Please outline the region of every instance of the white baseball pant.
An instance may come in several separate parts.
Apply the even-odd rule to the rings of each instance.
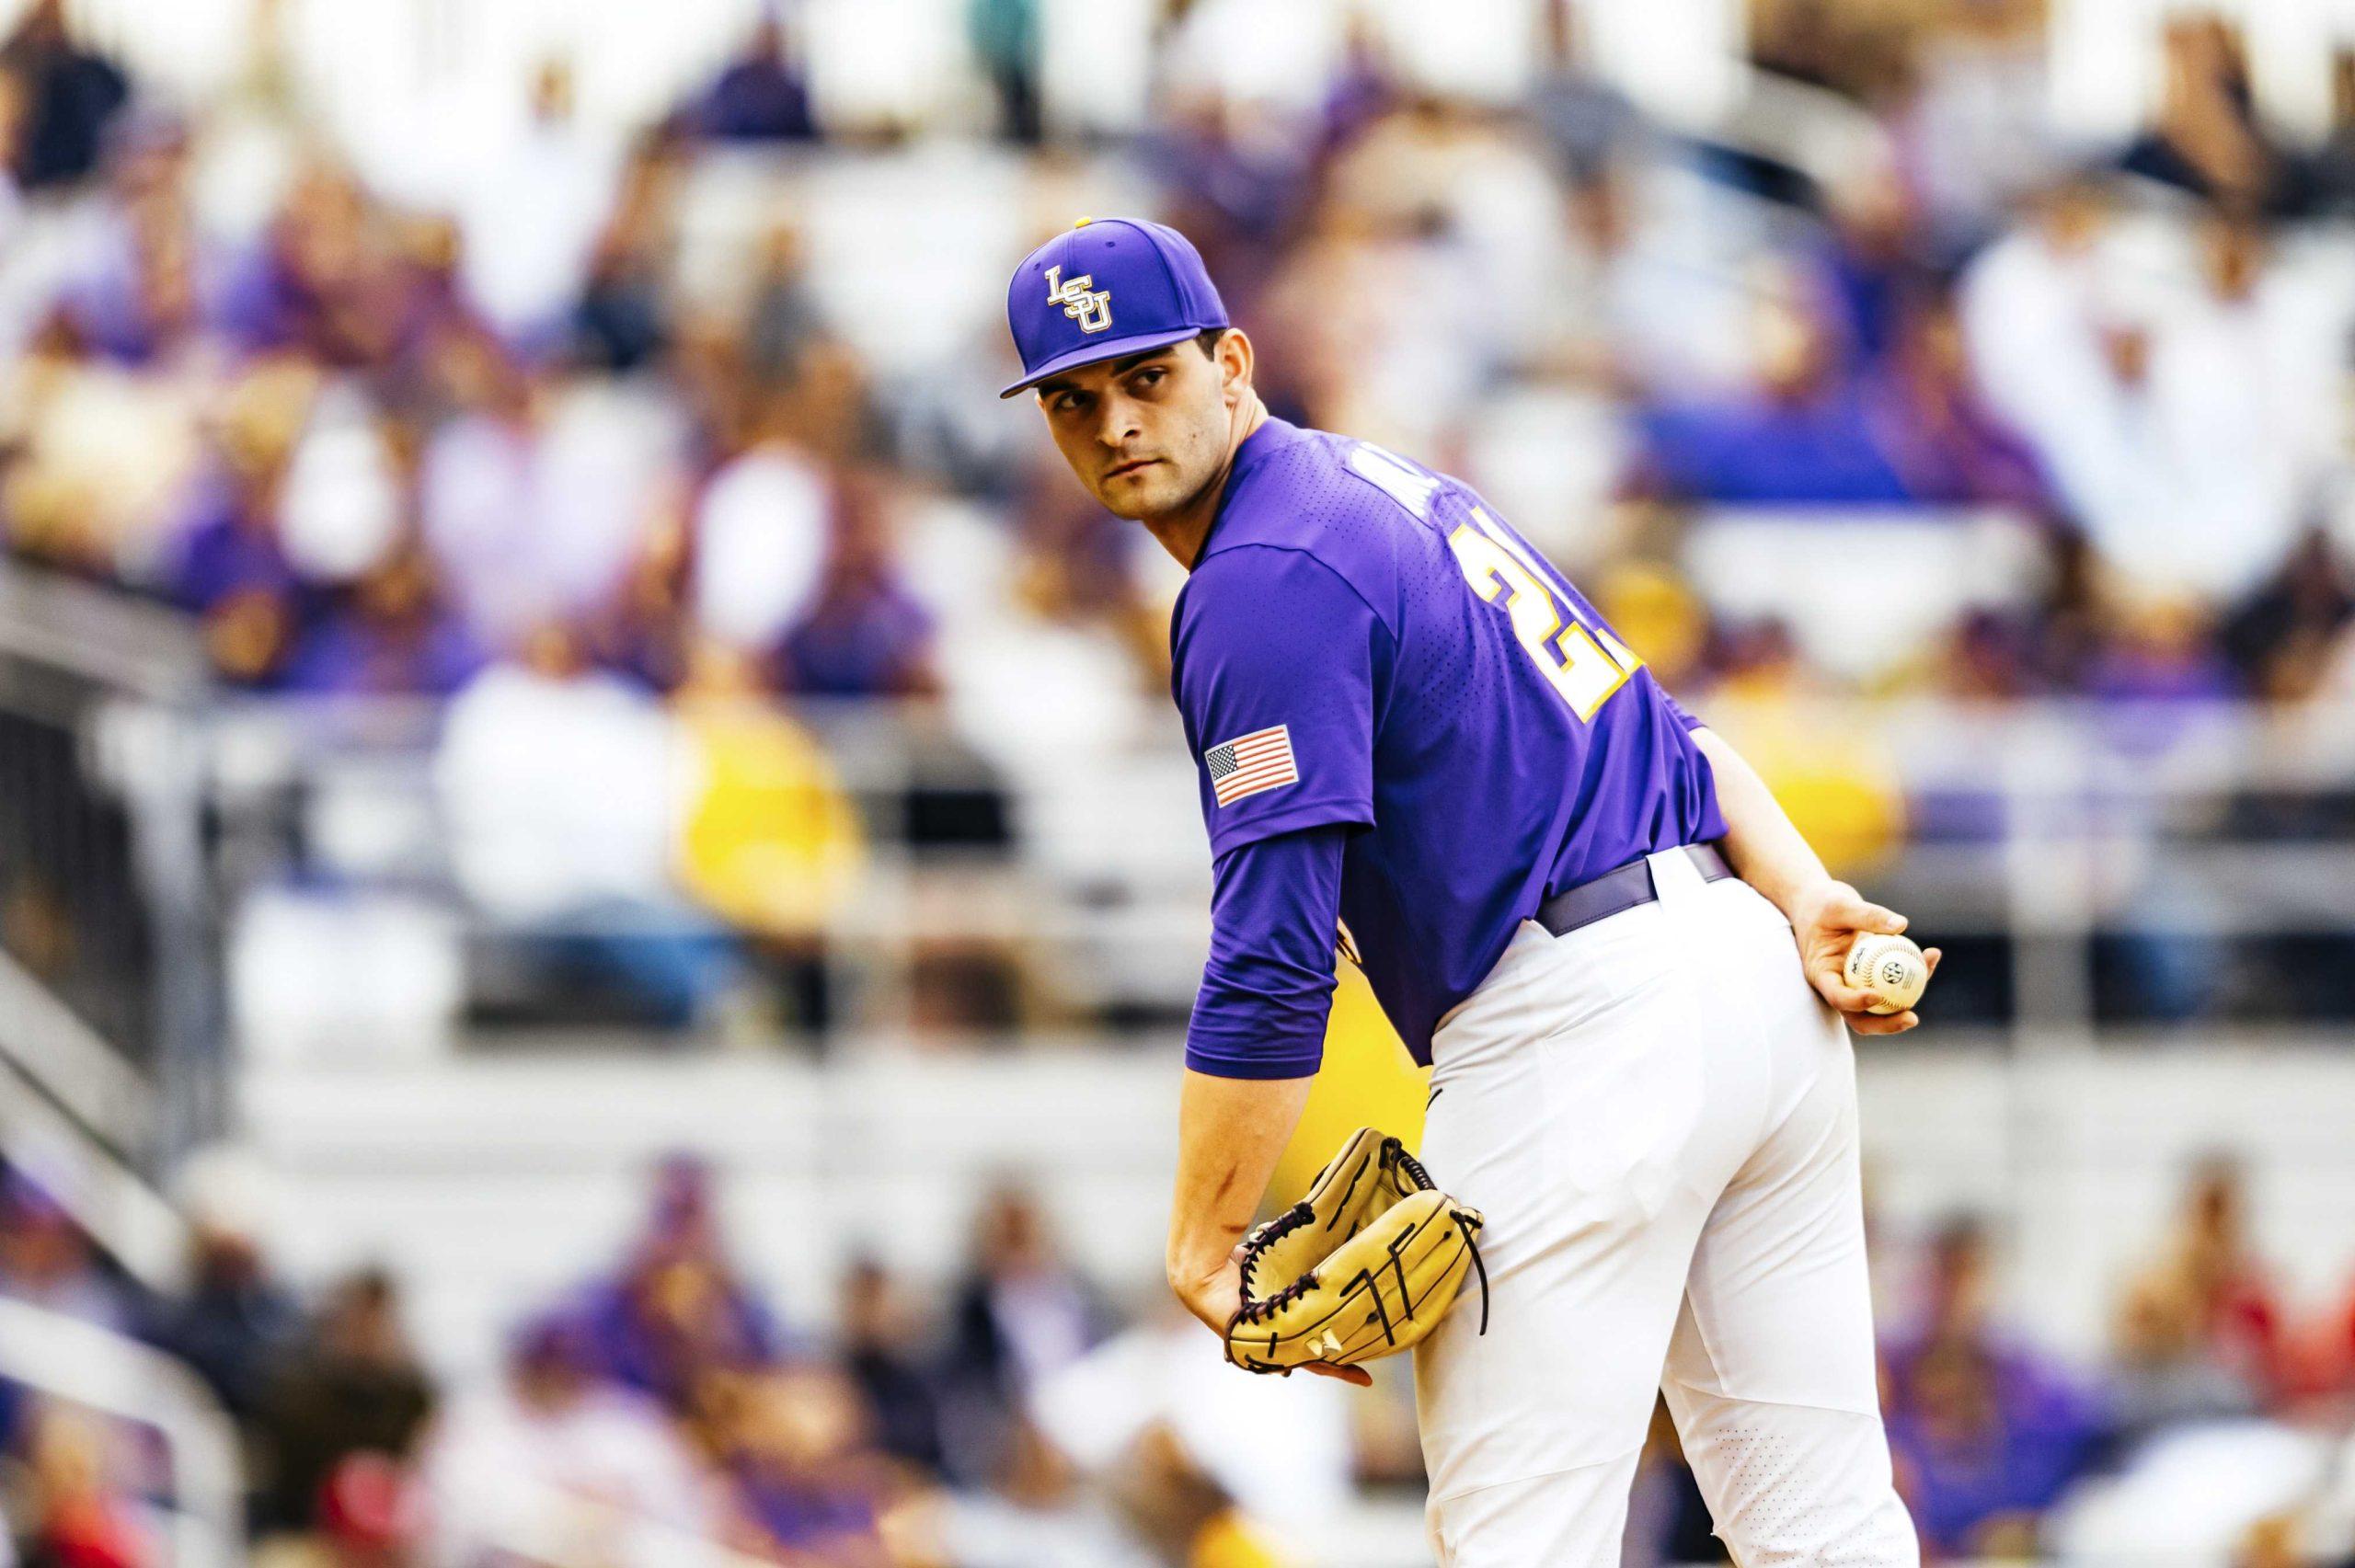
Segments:
[[[1487,1216],[1481,1243],[1492,1293],[1487,1333],[1468,1299],[1416,1352],[1416,1375],[1430,1492],[1427,1526],[1442,1568],[1616,1568],[1630,1489],[1658,1391],[1664,1392],[1717,1529],[1741,1568],[1805,1563],[1874,1568],[1918,1563],[1916,1536],[1894,1487],[1878,1399],[1860,1194],[1854,1063],[1844,1026],[1807,984],[1789,925],[1769,901],[1738,878],[1707,883],[1682,853],[1651,857],[1659,899],[1557,937],[1526,921],[1489,977],[1438,1029],[1423,1157],[1440,1185]]]

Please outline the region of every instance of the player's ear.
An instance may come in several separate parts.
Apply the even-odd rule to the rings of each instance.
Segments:
[[[1231,327],[1222,334],[1216,347],[1216,358],[1221,378],[1222,393],[1230,403],[1239,400],[1251,387],[1254,359],[1253,346],[1242,329]]]

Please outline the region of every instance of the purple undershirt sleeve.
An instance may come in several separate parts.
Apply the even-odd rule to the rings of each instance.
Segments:
[[[1228,1078],[1284,1079],[1314,1075],[1320,1064],[1334,979],[1340,883],[1347,827],[1323,825],[1246,841],[1215,860],[1212,945],[1188,1029],[1186,1061],[1196,1071]]]

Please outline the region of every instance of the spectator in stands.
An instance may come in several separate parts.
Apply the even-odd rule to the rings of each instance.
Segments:
[[[1140,570],[1137,533],[1097,507],[1072,498],[1070,485],[1050,483],[1057,477],[1036,462],[1025,473],[1017,513],[1021,555],[1012,594],[1021,613],[1065,628],[1084,628],[1108,635],[1132,665],[1128,682],[1133,690],[1151,692],[1166,686],[1168,677],[1167,604],[1151,592]],[[942,603],[944,614],[960,607]]]
[[[2119,1308],[2114,1329],[2113,1370],[2120,1427],[2129,1437],[2144,1436],[2165,1426],[2246,1414],[2265,1407],[2278,1387],[2284,1322],[2269,1274],[2246,1235],[2245,1180],[2240,1165],[2229,1156],[2209,1156],[2193,1167],[2176,1221],[2154,1259],[2132,1279]]]
[[[2282,216],[2310,209],[2315,196],[2309,168],[2269,131],[2258,116],[2245,40],[2237,29],[2216,11],[2195,11],[2174,17],[2165,25],[2163,95],[2154,123],[2129,146],[2120,160],[2123,169],[2176,186],[2221,204]]]
[[[278,504],[290,452],[306,417],[318,382],[307,367],[287,357],[258,361],[231,384],[218,414],[210,466],[190,488],[181,516],[172,530],[177,548],[167,562],[166,590],[179,605],[206,613],[240,593],[258,591],[291,601],[301,584],[278,528]]]
[[[750,437],[713,472],[696,504],[693,521],[692,578],[693,613],[700,633],[722,644],[749,653],[771,648],[810,611],[826,567],[833,498],[831,478],[792,432],[792,407],[784,395],[757,395]]]
[[[111,139],[109,230],[87,275],[67,280],[65,307],[94,349],[110,358],[166,373],[188,372],[187,357],[198,348],[222,282],[223,259],[201,235],[189,187],[190,127],[176,116],[150,112],[128,117]]]
[[[1901,333],[1936,286],[1918,247],[1918,223],[1912,194],[1898,169],[1887,161],[1874,160],[1825,187],[1826,231],[1813,258],[1814,285],[1824,296],[1822,311],[1827,329],[1845,362],[1869,367],[1893,357]]]
[[[726,990],[735,971],[736,943],[680,899],[672,870],[678,838],[677,739],[672,720],[654,695],[634,681],[589,667],[582,640],[560,622],[539,626],[517,657],[490,664],[451,702],[434,766],[459,885],[477,909],[514,938],[523,960],[557,984],[553,994],[569,1005],[605,1004],[656,1027],[686,1028]],[[601,781],[595,792],[575,787],[583,777]]]
[[[832,1368],[808,1364],[749,1379],[734,1401],[723,1459],[734,1511],[749,1549],[765,1557],[855,1568],[885,1568],[890,1560],[878,1532],[885,1514],[906,1484],[872,1444],[869,1414],[855,1384]]]
[[[63,0],[33,0],[0,52],[0,68],[24,86],[26,125],[17,147],[15,178],[28,190],[77,184],[98,165],[108,128],[130,100],[132,84],[121,65],[74,39]]]
[[[0,413],[10,451],[0,520],[14,548],[68,570],[143,585],[155,581],[178,496],[200,460],[198,387],[186,381],[143,372],[94,356],[67,310],[47,308],[28,352],[9,365],[7,406]]]
[[[2232,603],[2254,589],[2280,564],[2308,523],[2326,475],[2338,461],[2326,418],[2342,368],[2348,303],[2319,280],[2279,261],[2262,230],[2244,215],[2208,216],[2191,235],[2200,267],[2197,288],[2179,298],[2154,298],[2147,280],[2125,286],[2123,263],[2101,263],[2098,212],[2082,194],[2064,193],[2049,205],[2040,237],[2005,240],[1974,267],[1964,304],[1975,365],[1998,409],[2033,441],[2101,557],[2105,574],[2141,594],[2189,594],[2210,607]]]
[[[1189,1455],[1178,1435],[1164,1425],[1147,1430],[1116,1474],[1113,1494],[1123,1519],[1160,1561],[1197,1568],[1284,1568],[1292,1561],[1236,1505],[1232,1495]]]
[[[628,374],[654,364],[668,345],[670,327],[665,272],[679,150],[660,132],[648,135],[636,146],[623,173],[613,212],[590,260],[586,287],[573,311],[570,351],[577,361],[605,373]]]
[[[1405,95],[1385,38],[1369,12],[1352,9],[1343,15],[1339,58],[1332,68],[1317,112],[1317,126],[1311,154],[1321,162],[1336,149],[1346,146],[1373,122],[1400,107]]]
[[[2034,452],[1986,406],[1970,380],[1961,328],[1950,297],[1936,292],[1921,295],[1897,326],[1878,400],[1890,417],[1887,442],[1911,498],[1925,504],[1946,506],[2003,506],[2039,518],[2051,514],[2054,503]]]
[[[507,139],[478,149],[469,164],[471,179],[459,202],[461,274],[468,295],[510,345],[531,356],[558,345],[564,323],[581,294],[601,235],[605,233],[621,181],[626,150],[617,137],[577,111],[572,66],[566,59],[543,60],[533,74],[526,118]]]
[[[689,677],[695,652],[688,607],[692,539],[688,518],[676,507],[661,507],[649,521],[611,598],[581,625],[580,635],[592,661],[652,691],[674,692]]]
[[[649,1215],[621,1273],[590,1289],[578,1318],[588,1365],[603,1377],[684,1413],[698,1401],[704,1379],[774,1366],[786,1352],[786,1340],[770,1308],[735,1272],[721,1241],[710,1168],[693,1155],[668,1157],[655,1171]]]
[[[809,608],[777,647],[775,682],[782,689],[812,695],[902,697],[937,694],[940,682],[932,659],[933,616],[909,589],[896,557],[891,533],[891,495],[886,481],[876,475],[852,475],[839,482],[834,491],[830,547]]]
[[[752,1007],[821,1035],[831,1014],[828,974],[833,918],[859,890],[867,846],[860,814],[818,737],[774,701],[752,658],[706,643],[697,647],[671,704],[692,785],[684,806],[677,874],[683,894],[740,933],[746,945],[746,970],[727,1017],[741,1022]]]
[[[1070,1264],[1057,1255],[1035,1196],[1017,1183],[1001,1182],[989,1191],[977,1213],[971,1262],[955,1296],[948,1374],[968,1408],[986,1413],[1016,1407],[1040,1377],[1070,1364],[1106,1336],[1108,1313],[1095,1290]]]
[[[297,1336],[302,1316],[293,1297],[272,1275],[260,1241],[246,1218],[219,1210],[193,1218],[188,1287],[155,1307],[148,1335],[157,1345],[190,1364],[240,1425],[251,1424],[259,1414],[269,1382]]]
[[[1888,1423],[1913,1516],[1928,1544],[1961,1555],[2024,1555],[2034,1545],[2034,1517],[2057,1500],[2094,1459],[2101,1429],[2097,1411],[2056,1363],[2000,1333],[1990,1319],[1991,1270],[1988,1240],[1980,1221],[1967,1218],[1947,1224],[1932,1243],[1926,1299],[1917,1322],[1898,1334],[1885,1352]]]
[[[402,489],[404,500],[412,500],[416,489],[415,457],[432,430],[455,415],[481,406],[479,387],[500,357],[495,330],[469,298],[461,277],[462,236],[456,220],[442,214],[408,215],[388,223],[388,308],[393,314],[386,361],[369,370],[364,388],[396,431],[405,464]]]
[[[1043,137],[1043,120],[1040,76],[1042,63],[1039,0],[967,0],[967,25],[969,43],[998,102],[1000,134],[1016,143],[1035,146]]]
[[[813,140],[818,134],[801,70],[788,54],[784,25],[775,4],[767,5],[745,43],[688,111],[688,122],[704,134],[722,142],[798,142]]]
[[[1277,247],[1295,223],[1310,190],[1309,148],[1264,106],[1237,101],[1204,86],[1173,91],[1140,145],[1140,157],[1168,190],[1171,220],[1194,241],[1219,279],[1235,280],[1226,290],[1237,310],[1255,299],[1278,259]]]
[[[353,368],[380,364],[396,345],[404,319],[399,299],[403,279],[376,243],[376,222],[365,192],[348,171],[321,163],[304,169],[291,185],[257,252],[243,261],[229,280],[220,311],[230,338],[250,350],[295,352],[322,365]]]
[[[2287,555],[2311,520],[2326,475],[2341,460],[2339,423],[2327,409],[2345,379],[2349,304],[2336,285],[2284,263],[2266,230],[2244,213],[2203,219],[2195,236],[2200,287],[2151,322],[2144,379],[2125,394],[2132,415],[2147,423],[2151,445],[2132,448],[2121,461],[2155,462],[2159,482],[2173,486],[2173,507],[2153,506],[2144,518],[2090,509],[2086,523],[2115,573],[2197,593],[2211,605],[2229,604],[2254,589]],[[2144,498],[2121,489],[2120,503]]]
[[[557,1314],[536,1320],[516,1335],[504,1374],[493,1383],[460,1393],[435,1425],[419,1461],[431,1516],[429,1561],[446,1568],[477,1568],[555,1555],[631,1568],[677,1560],[679,1532],[710,1539],[718,1521],[708,1482],[659,1406],[639,1394],[600,1382],[590,1339],[576,1320]]]
[[[339,1462],[321,1490],[316,1528],[305,1535],[284,1535],[258,1544],[253,1555],[257,1568],[406,1568],[420,1561],[417,1550],[422,1509],[414,1481],[403,1467],[382,1453],[358,1452]]]
[[[333,599],[292,650],[281,680],[286,690],[311,694],[449,697],[462,688],[487,662],[480,645],[443,599],[431,559],[413,542],[404,542]]]
[[[396,555],[409,523],[408,456],[414,450],[403,423],[387,417],[362,377],[345,373],[322,383],[289,450],[274,508],[283,548],[304,578],[323,589],[343,589]]]
[[[511,646],[535,624],[554,617],[571,624],[599,613],[620,592],[649,527],[684,482],[680,468],[686,432],[664,402],[649,389],[570,371],[525,372],[477,343],[483,372],[477,409],[441,427],[424,452],[419,509],[423,538],[473,634],[492,646]]]
[[[1910,87],[1888,121],[1911,182],[1920,195],[1927,233],[1924,235],[1935,260],[1947,262],[1989,238],[2021,198],[2053,176],[2062,145],[2053,124],[2056,103],[2046,55],[2045,17],[2036,0],[1974,0],[1924,16],[1911,54]]]
[[[2330,131],[2314,158],[2318,191],[2329,213],[2341,217],[2355,210],[2355,48],[2342,44],[2332,54]]]
[[[1544,6],[1541,76],[1531,93],[1530,114],[1534,126],[1556,157],[1563,182],[1575,188],[1599,177],[1647,129],[1641,114],[1621,89],[1592,68],[1583,25],[1584,17],[1575,0],[1545,0]]]
[[[274,683],[312,612],[310,590],[287,547],[280,524],[280,508],[290,455],[316,395],[316,378],[307,367],[287,357],[259,361],[234,383],[220,413],[213,464],[191,486],[181,517],[171,531],[175,542],[164,578],[173,600],[201,614],[213,666],[225,680],[244,685]]]
[[[2231,614],[2222,630],[2221,646],[2248,692],[2269,700],[2292,702],[2315,696],[2329,675],[2331,645],[2355,619],[2355,562],[2319,528],[2305,536],[2268,582]]]
[[[330,1481],[355,1456],[378,1455],[407,1461],[434,1405],[434,1390],[408,1341],[396,1284],[388,1274],[370,1268],[334,1285],[303,1343],[285,1355],[264,1397],[257,1425],[266,1464],[257,1520],[262,1531],[303,1531],[317,1524]]]
[[[754,384],[770,392],[790,384],[804,375],[809,355],[826,333],[807,272],[807,261],[802,231],[791,221],[771,223],[761,238],[754,266],[752,292],[744,331],[746,368]]]
[[[128,1332],[134,1322],[134,1293],[103,1267],[92,1242],[43,1183],[20,1169],[0,1173],[0,1295],[117,1333]]]
[[[1451,100],[1424,96],[1371,122],[1327,166],[1309,232],[1270,283],[1259,312],[1280,338],[1269,359],[1296,377],[1307,410],[1319,425],[1365,430],[1404,450],[1430,450],[1446,439],[1453,416],[1521,353],[1533,324],[1524,302],[1539,296],[1545,269],[1560,241],[1559,203],[1542,155],[1528,143]]]
[[[939,1403],[928,1359],[920,1350],[928,1342],[899,1282],[873,1257],[856,1258],[844,1278],[838,1313],[844,1368],[863,1393],[873,1418],[875,1441],[883,1452],[937,1474],[944,1467]]]
[[[1755,324],[1761,386],[1758,393],[1701,403],[1658,403],[1642,414],[1645,446],[1641,467],[1648,483],[1671,498],[1747,505],[1820,503],[1900,505],[1913,498],[1889,442],[1868,383],[1842,361],[1838,344],[1815,302],[1790,288],[1761,297]]]
[[[2030,196],[2022,222],[1973,258],[1959,282],[1959,322],[1976,383],[1998,418],[2028,435],[2074,508],[2088,505],[2102,482],[2094,451],[2105,437],[2102,411],[2122,339],[2103,335],[2106,286],[2103,246],[2114,225],[2109,193],[2101,181],[2082,171],[2060,177]]]
[[[2084,676],[2085,689],[2092,695],[2127,705],[2126,715],[2113,724],[2112,733],[2120,742],[2141,746],[2156,745],[2173,734],[2173,725],[2164,717],[2154,718],[2149,704],[2220,699],[2232,693],[2233,681],[2213,639],[2211,622],[2198,603],[2181,595],[2119,599],[2107,606],[2108,633]]]
[[[984,1485],[961,1485],[939,1497],[930,1522],[941,1555],[965,1568],[1148,1568],[1163,1561],[1144,1551],[1085,1482],[1075,1466],[1026,1418],[1016,1417]]]
[[[25,1568],[157,1568],[172,1560],[151,1516],[140,1505],[124,1472],[131,1465],[122,1432],[94,1413],[59,1403],[46,1402],[38,1408],[27,1456],[21,1534]]]

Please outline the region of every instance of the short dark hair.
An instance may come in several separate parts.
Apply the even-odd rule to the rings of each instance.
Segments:
[[[1193,340],[1206,358],[1215,359],[1217,345],[1230,328],[1221,326],[1203,328]]]

